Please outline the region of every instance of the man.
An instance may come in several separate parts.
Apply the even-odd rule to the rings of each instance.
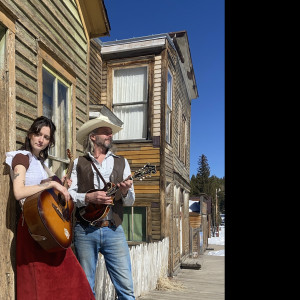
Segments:
[[[134,295],[129,248],[125,236],[122,226],[123,212],[123,205],[128,206],[132,206],[135,200],[135,196],[130,167],[126,158],[113,154],[111,150],[112,144],[112,135],[120,131],[122,128],[112,123],[106,116],[100,115],[98,118],[90,120],[83,124],[77,133],[77,141],[84,146],[84,155],[74,160],[71,178],[72,183],[69,189],[69,192],[76,206],[76,222],[74,232],[74,246],[76,255],[85,272],[95,296],[95,274],[99,251],[104,257],[107,269],[119,299],[135,299]],[[106,186],[110,183],[114,183],[111,187],[117,189],[114,199],[106,193],[112,190]]]

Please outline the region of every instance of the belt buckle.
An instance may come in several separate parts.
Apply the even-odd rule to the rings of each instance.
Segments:
[[[96,223],[100,221],[97,220],[93,220],[95,221],[90,222],[90,225],[96,227],[97,227]]]
[[[89,223],[91,224],[89,225],[100,228],[105,227],[109,227],[110,223],[109,222],[111,221],[107,220],[95,220]],[[108,223],[108,225],[101,225],[105,223]]]
[[[103,220],[105,221],[101,221],[101,223],[100,227],[109,227],[110,225],[110,221],[108,220]]]

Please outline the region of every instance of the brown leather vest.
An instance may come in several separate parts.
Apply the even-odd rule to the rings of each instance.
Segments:
[[[78,189],[78,193],[85,193],[89,190],[94,188],[94,177],[93,168],[89,156],[80,156],[78,159],[77,169]],[[114,204],[112,207],[112,217],[114,222],[116,226],[122,225],[123,217],[123,206],[122,197],[119,189],[116,193],[114,200]],[[114,165],[113,170],[110,176],[110,182],[117,184],[123,180],[123,174],[125,166],[125,159],[122,157],[118,157],[114,156]]]

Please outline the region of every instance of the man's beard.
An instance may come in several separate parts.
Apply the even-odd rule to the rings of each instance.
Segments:
[[[108,150],[112,148],[112,139],[102,139],[98,136],[97,135],[94,143],[99,147],[103,147],[101,148]],[[108,142],[110,143],[107,143]]]

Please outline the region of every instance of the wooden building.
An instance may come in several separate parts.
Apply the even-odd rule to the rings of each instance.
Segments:
[[[190,256],[197,257],[201,254],[203,254],[206,249],[208,245],[208,239],[210,236],[211,225],[210,227],[211,219],[211,199],[207,194],[203,193],[198,197],[192,197],[190,201],[189,217],[190,237],[189,244],[190,242]]]
[[[40,115],[45,115],[53,119],[57,127],[56,146],[52,150],[48,164],[57,175],[62,174],[68,162],[65,149],[70,148],[73,154],[76,155],[76,145],[72,144],[76,137],[76,130],[88,119],[89,85],[89,53],[90,39],[108,35],[110,27],[105,7],[102,0],[0,0],[0,70],[1,74],[0,87],[0,122],[1,132],[0,155],[1,160],[0,185],[0,232],[1,236],[0,251],[0,279],[1,299],[15,299],[15,254],[16,202],[11,194],[10,180],[5,162],[5,152],[19,149],[33,120]]]
[[[48,166],[59,176],[64,172],[69,161],[66,156],[66,149],[70,148],[74,158],[82,153],[82,146],[76,143],[76,131],[89,118],[90,112],[100,111],[122,120],[124,129],[114,137],[116,152],[129,160],[133,173],[148,163],[156,166],[157,172],[141,181],[135,181],[136,202],[133,207],[126,207],[123,225],[130,245],[160,241],[169,236],[169,274],[173,276],[179,269],[181,260],[189,254],[189,217],[190,167],[189,163],[190,141],[191,101],[199,96],[194,74],[187,33],[183,31],[104,43],[94,39],[109,34],[110,26],[106,10],[102,0],[0,0],[0,122],[1,130],[0,157],[2,162],[0,176],[0,232],[1,236],[0,253],[0,286],[3,299],[15,299],[15,258],[16,202],[13,197],[9,175],[9,171],[5,165],[5,152],[19,149],[33,120],[40,115],[45,115],[53,119],[57,127],[56,146],[51,151]]]
[[[181,259],[189,253],[189,203],[190,181],[189,177],[190,167],[189,160],[190,142],[191,100],[198,97],[197,89],[189,47],[187,32],[183,31],[171,33],[154,35],[111,42],[91,41],[91,59],[95,68],[90,74],[90,103],[93,103],[93,109],[104,106],[113,112],[123,123],[123,130],[114,136],[114,140],[117,153],[126,157],[130,163],[133,173],[148,163],[156,165],[157,173],[141,181],[134,181],[136,200],[133,207],[125,208],[125,216],[123,225],[130,245],[138,243],[159,241],[166,237],[170,237],[169,274],[174,274],[179,270]]]

